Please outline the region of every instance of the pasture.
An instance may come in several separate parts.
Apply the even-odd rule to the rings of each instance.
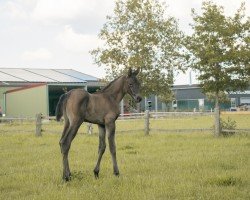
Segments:
[[[249,163],[250,145],[249,134],[240,134],[230,137],[214,138],[213,133],[162,134],[155,132],[145,137],[143,131],[129,133],[120,133],[116,134],[118,164],[121,174],[118,178],[113,175],[111,157],[107,147],[102,161],[99,180],[94,178],[93,171],[97,158],[98,136],[85,134],[80,132],[72,143],[69,160],[72,172],[72,182],[64,183],[61,178],[62,172],[60,149],[58,143],[60,138],[60,134],[44,133],[42,137],[35,137],[33,133],[25,132],[31,125],[12,124],[8,125],[13,132],[4,132],[7,125],[0,125],[0,199],[108,199],[174,199],[249,199],[250,182]],[[130,127],[127,122],[119,122],[119,127],[133,128],[135,124]],[[62,129],[62,124],[58,123],[53,128],[57,130]],[[158,126],[166,126],[164,120],[160,120]],[[23,133],[18,133],[13,130],[23,128]]]

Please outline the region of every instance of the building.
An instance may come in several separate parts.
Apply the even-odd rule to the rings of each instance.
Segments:
[[[51,116],[55,115],[55,109],[60,95],[74,88],[83,88],[90,92],[94,92],[99,89],[103,85],[98,78],[70,69],[37,69],[21,68],[23,69],[15,68],[0,68],[0,105],[2,112],[5,116],[14,117],[34,117],[36,113],[41,113],[46,116]]]
[[[182,111],[210,111],[214,109],[214,103],[208,100],[206,96],[202,93],[202,89],[200,88],[198,84],[190,84],[186,85],[175,85],[172,90],[176,99],[172,103],[166,104],[160,101],[156,96],[152,95],[148,97],[143,101],[141,106],[142,110],[149,109],[156,111],[175,111],[173,110]],[[246,91],[242,92],[238,91],[239,92],[230,93],[228,97],[230,101],[227,103],[221,103],[219,107],[223,110],[236,110],[236,108],[244,104],[250,105],[250,87]]]

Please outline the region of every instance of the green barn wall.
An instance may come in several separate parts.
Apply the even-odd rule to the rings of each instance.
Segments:
[[[4,94],[3,93],[7,91],[7,88],[3,87],[2,89],[0,86],[0,105],[2,109],[2,112],[4,112]]]
[[[12,92],[8,93],[6,93],[6,114],[7,116],[18,117],[35,117],[36,113],[41,113],[46,116],[48,115],[47,94],[47,87],[48,86],[45,85],[41,86],[25,89]]]
[[[0,87],[0,105],[2,109],[2,112],[5,113],[5,106],[4,97],[4,93],[9,90],[12,90],[17,88],[19,87]]]

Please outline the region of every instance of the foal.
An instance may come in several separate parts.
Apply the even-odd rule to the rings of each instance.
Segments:
[[[115,122],[120,113],[119,108],[119,103],[127,93],[138,103],[142,99],[139,94],[140,84],[136,76],[140,72],[139,67],[134,73],[130,67],[128,74],[119,77],[111,82],[104,88],[101,91],[91,94],[84,90],[80,89],[74,89],[63,95],[60,98],[56,108],[56,118],[58,122],[62,116],[64,116],[65,122],[60,142],[61,151],[63,158],[63,180],[69,181],[71,176],[68,159],[68,155],[72,140],[73,140],[80,126],[84,122],[90,122],[98,125],[99,131],[99,142],[98,159],[94,171],[95,178],[98,178],[102,156],[106,148],[106,143],[105,136],[108,136],[109,147],[112,158],[114,175],[119,176],[119,171],[116,158],[115,131]]]

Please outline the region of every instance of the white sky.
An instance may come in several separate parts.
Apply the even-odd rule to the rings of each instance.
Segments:
[[[101,42],[96,38],[99,32],[106,20],[106,16],[113,14],[114,0],[0,0],[0,68],[16,67],[17,68],[69,68],[101,78],[105,76],[104,69],[93,64],[93,59],[89,51],[99,46]],[[198,11],[200,10],[202,0],[164,0],[168,6],[167,12],[179,20],[180,29],[189,34],[191,30],[189,25],[192,21],[191,14],[191,7]],[[214,0],[216,4],[224,6],[226,14],[230,15],[236,12],[240,5],[241,0]],[[176,82],[178,84],[182,84],[189,83],[188,75],[180,75]],[[250,12],[250,0],[245,0],[246,4],[246,12],[248,16]]]

